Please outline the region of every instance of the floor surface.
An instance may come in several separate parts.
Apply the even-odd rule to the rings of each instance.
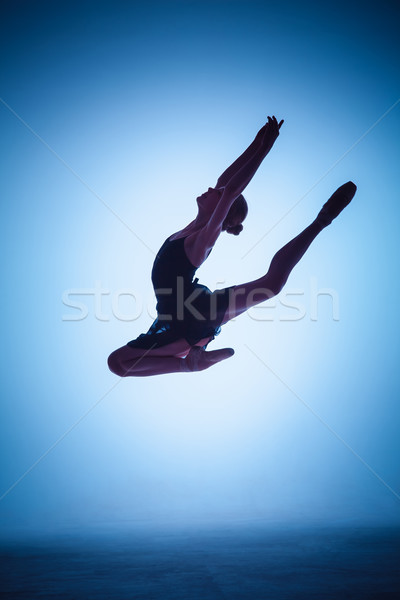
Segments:
[[[72,536],[4,542],[0,544],[1,567],[0,598],[112,599],[212,600],[223,599],[275,600],[318,599],[400,599],[400,530],[355,528],[329,529],[273,529],[252,525],[251,527],[195,528],[164,529],[93,536]]]

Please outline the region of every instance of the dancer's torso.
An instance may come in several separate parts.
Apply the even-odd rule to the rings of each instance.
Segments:
[[[154,343],[164,345],[183,337],[191,345],[207,343],[219,333],[221,321],[227,307],[228,297],[225,289],[215,299],[215,305],[211,300],[214,296],[207,287],[198,283],[194,276],[197,269],[187,257],[184,246],[186,237],[179,237],[174,239],[172,235],[164,243],[157,254],[153,267],[151,276],[157,300],[157,318],[147,333],[128,343],[134,347],[152,348]]]
[[[191,285],[197,269],[189,260],[186,254],[184,247],[185,237],[171,240],[168,238],[164,243],[158,252],[154,262],[151,276],[156,295],[158,296],[157,291],[166,288],[171,288],[176,289],[178,278],[181,278],[187,286]]]

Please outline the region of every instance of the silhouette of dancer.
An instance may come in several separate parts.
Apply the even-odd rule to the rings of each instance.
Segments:
[[[220,176],[215,187],[197,197],[198,215],[187,227],[172,235],[164,242],[155,259],[152,271],[152,280],[157,300],[157,318],[147,332],[111,353],[108,359],[109,370],[122,377],[131,376],[147,376],[168,373],[202,371],[235,354],[232,348],[206,351],[207,344],[220,332],[221,325],[252,307],[278,294],[285,284],[290,273],[319,233],[350,203],[357,189],[354,183],[349,182],[339,187],[324,205],[314,221],[303,231],[276,253],[266,274],[254,281],[212,292],[194,278],[196,270],[205,261],[222,231],[237,235],[242,231],[248,208],[242,193],[277,139],[283,120],[279,122],[274,116],[269,118],[244,153]]]

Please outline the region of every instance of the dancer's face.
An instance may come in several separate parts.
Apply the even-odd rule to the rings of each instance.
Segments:
[[[215,208],[218,201],[222,194],[221,190],[209,187],[207,191],[201,195],[196,198],[199,209],[206,209]]]

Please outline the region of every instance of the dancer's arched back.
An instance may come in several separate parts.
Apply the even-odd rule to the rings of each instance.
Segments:
[[[234,351],[230,348],[206,352],[206,346],[220,332],[220,326],[254,306],[269,299],[281,291],[290,273],[315,238],[350,202],[356,191],[356,186],[351,182],[342,185],[324,205],[314,221],[303,231],[275,254],[267,272],[256,280],[213,292],[193,279],[197,268],[205,261],[222,231],[237,235],[241,232],[247,213],[247,205],[242,193],[277,139],[283,120],[279,122],[273,115],[260,130],[248,148],[219,178],[216,185],[197,198],[198,214],[188,226],[170,236],[159,250],[153,266],[152,278],[157,300],[157,317],[148,332],[111,353],[108,359],[109,370],[120,376],[147,376],[167,373],[201,371],[233,355]]]

